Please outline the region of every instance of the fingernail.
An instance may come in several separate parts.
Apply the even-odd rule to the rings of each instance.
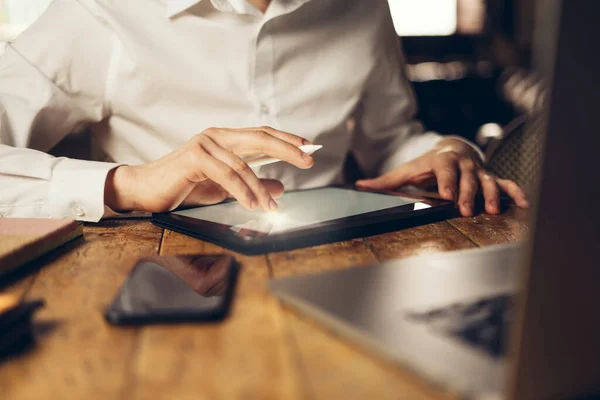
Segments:
[[[277,211],[278,209],[278,205],[274,199],[271,199],[269,203],[269,207],[271,211]]]
[[[456,195],[455,191],[451,188],[450,187],[446,187],[444,190],[447,196],[450,196],[451,200],[455,200],[456,199]]]
[[[303,140],[303,145],[312,145],[312,142],[308,140],[304,139]]]
[[[470,203],[463,203],[462,206],[465,211],[467,211],[467,213],[471,214],[472,212],[472,207]]]
[[[364,180],[359,180],[355,182],[355,185],[360,186],[364,186],[365,182]]]
[[[523,208],[528,208],[530,205],[529,201],[525,200],[523,200],[522,199],[521,204]]]
[[[490,200],[488,203],[489,206],[493,208],[497,208],[497,202],[494,200]]]
[[[312,156],[306,153],[303,153],[302,156],[304,160],[308,161],[312,161]]]
[[[257,201],[256,200],[252,200],[250,203],[250,208],[252,209],[256,209],[258,205]]]

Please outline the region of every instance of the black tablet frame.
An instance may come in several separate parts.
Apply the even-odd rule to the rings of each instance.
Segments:
[[[456,215],[456,209],[453,202],[439,199],[427,198],[396,191],[377,191],[361,189],[350,186],[327,186],[338,188],[410,198],[426,204],[431,207],[415,210],[415,203],[328,221],[300,228],[283,233],[271,235],[256,231],[244,230],[245,237],[230,230],[231,226],[170,213],[154,213],[152,221],[155,225],[210,242],[242,254],[251,255],[263,254],[272,252],[285,251],[379,234],[446,219]],[[325,188],[321,187],[307,190],[317,190]]]

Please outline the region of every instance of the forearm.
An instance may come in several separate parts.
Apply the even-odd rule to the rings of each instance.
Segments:
[[[402,165],[407,163],[431,150],[435,147],[443,140],[442,136],[434,132],[427,132],[417,131],[402,136],[398,136],[396,140],[390,144],[389,152],[379,165],[376,175],[380,175],[388,172]]]
[[[466,139],[459,136],[450,135],[452,136],[443,136],[437,143],[434,149],[439,152],[448,151],[454,151],[471,157],[474,159],[479,160],[483,164],[487,161],[484,154],[478,146],[474,143]]]

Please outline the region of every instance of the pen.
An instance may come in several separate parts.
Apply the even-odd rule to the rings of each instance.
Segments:
[[[257,156],[259,157],[248,159],[246,160],[249,166],[252,168],[258,167],[278,162],[282,161],[279,159],[267,156]],[[311,155],[315,152],[323,147],[322,145],[304,145],[298,147],[305,153]]]

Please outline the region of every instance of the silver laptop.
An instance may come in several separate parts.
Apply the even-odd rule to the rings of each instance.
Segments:
[[[531,230],[532,235],[527,243],[440,254],[394,261],[383,264],[315,275],[286,278],[270,282],[271,291],[284,302],[316,318],[330,328],[379,354],[415,371],[432,383],[467,398],[484,399],[577,399],[600,395],[600,266],[596,252],[600,246],[600,167],[596,163],[600,153],[600,60],[597,44],[600,15],[600,0],[545,0],[540,3],[547,19],[539,22],[542,34],[538,36],[535,50],[539,68],[549,79],[550,98],[546,118],[547,133],[544,162]]]

